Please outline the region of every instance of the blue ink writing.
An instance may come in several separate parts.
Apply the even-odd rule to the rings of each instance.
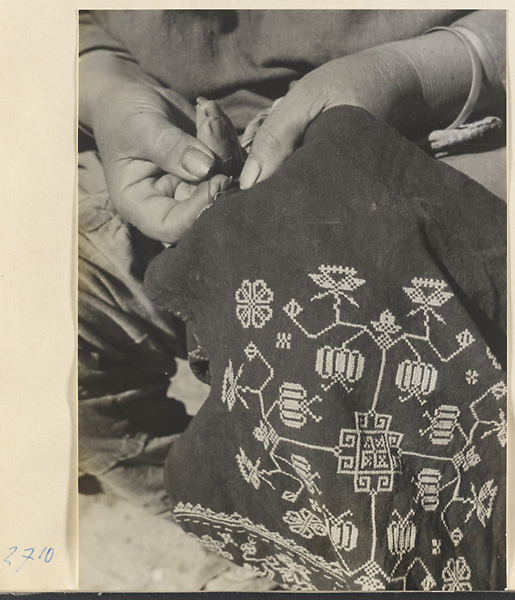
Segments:
[[[35,559],[34,555],[36,552],[35,548],[31,547],[23,549],[20,559],[24,562],[19,563],[15,571],[15,572],[19,572],[22,567],[29,561],[34,561]],[[54,556],[54,548],[45,546],[37,558],[37,560],[42,560],[47,564],[51,562]],[[18,550],[18,546],[13,546],[9,548],[9,552],[3,560],[8,566],[11,566],[15,560],[14,556]]]

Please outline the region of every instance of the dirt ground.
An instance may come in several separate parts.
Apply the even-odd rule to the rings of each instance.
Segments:
[[[87,495],[79,494],[79,566],[81,591],[164,591],[175,592],[198,591],[266,591],[274,588],[275,584],[267,579],[256,578],[249,572],[204,549],[196,540],[186,534],[176,525],[128,503],[104,494]],[[177,374],[172,381],[169,394],[183,401],[189,414],[195,414],[208,394],[208,388],[195,379],[185,361],[179,361]]]

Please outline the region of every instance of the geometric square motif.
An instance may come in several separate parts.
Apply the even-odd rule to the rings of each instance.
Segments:
[[[401,472],[400,453],[400,444],[404,434],[390,431],[391,415],[372,413],[365,413],[355,412],[356,429],[341,429],[339,444],[337,448],[338,462],[337,473],[354,475],[354,488],[356,492],[392,492],[393,486],[394,474]]]

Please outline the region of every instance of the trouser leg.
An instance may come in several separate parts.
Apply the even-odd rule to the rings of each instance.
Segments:
[[[169,313],[156,309],[144,294],[142,283],[146,266],[162,248],[160,244],[149,239],[127,224],[116,214],[109,199],[101,165],[95,152],[80,154],[79,173],[78,297],[79,331],[79,472],[94,475],[103,487],[130,501],[147,507],[156,512],[167,511],[167,501],[162,482],[162,464],[174,438],[184,430],[189,420],[183,405],[166,396],[170,376],[176,371],[174,356],[185,357],[185,338],[183,324]]]

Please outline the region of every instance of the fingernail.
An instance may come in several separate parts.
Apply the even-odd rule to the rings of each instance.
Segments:
[[[201,96],[199,96],[198,98],[197,96],[196,102],[197,106],[200,106],[206,102],[207,102],[207,99],[205,97]]]
[[[209,173],[212,168],[215,160],[203,152],[193,147],[188,147],[183,154],[181,165],[184,169],[192,175],[199,178],[203,178]]]
[[[261,171],[261,167],[257,160],[250,156],[247,160],[241,174],[240,179],[240,189],[247,189],[252,187],[257,180],[259,176]]]
[[[224,119],[221,117],[213,117],[209,119],[209,126],[213,134],[217,140],[222,141],[226,141],[227,137],[226,129]]]

